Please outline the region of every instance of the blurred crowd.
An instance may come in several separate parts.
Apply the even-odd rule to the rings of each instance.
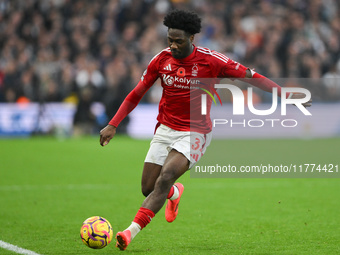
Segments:
[[[308,78],[316,83],[310,85],[314,99],[340,100],[340,3],[336,0],[190,0],[49,0],[0,0],[0,102],[73,102],[86,111],[93,102],[101,102],[106,106],[108,116],[112,117],[117,108],[127,94],[138,82],[142,73],[153,56],[167,46],[166,37],[166,29],[162,24],[164,15],[173,8],[193,9],[201,15],[203,24],[202,32],[195,37],[195,44],[216,50],[270,78]],[[146,103],[154,103],[159,101],[161,90],[157,83],[142,100]],[[90,118],[92,116],[79,114],[78,118]]]

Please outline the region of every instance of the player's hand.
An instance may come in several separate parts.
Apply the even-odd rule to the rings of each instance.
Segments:
[[[291,97],[289,98],[294,99],[299,99],[304,98],[307,96],[303,93],[293,93]],[[311,107],[312,103],[312,99],[310,99],[310,100],[302,104],[305,107]]]
[[[107,145],[114,136],[116,132],[116,127],[112,126],[113,125],[108,125],[100,131],[100,145],[103,146]]]

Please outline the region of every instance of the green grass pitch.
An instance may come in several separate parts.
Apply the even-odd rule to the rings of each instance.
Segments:
[[[118,136],[103,148],[99,145],[99,137],[59,140],[52,138],[44,138],[0,140],[0,240],[42,254],[61,255],[84,254],[117,254],[121,252],[114,246],[114,241],[107,247],[101,250],[92,250],[82,243],[79,232],[82,222],[88,217],[98,215],[110,220],[115,233],[126,228],[132,220],[143,199],[140,189],[140,180],[144,157],[149,145],[149,141],[132,139],[127,137]],[[180,179],[186,186],[180,205],[178,218],[170,224],[165,221],[163,208],[152,221],[133,241],[125,252],[127,254],[340,254],[340,178],[191,178],[189,172]],[[224,156],[233,164],[254,164],[267,159],[273,162],[293,163],[298,162],[312,163],[325,162],[340,164],[340,138],[332,139],[298,140],[229,140]],[[16,253],[0,248],[0,254],[7,255]]]

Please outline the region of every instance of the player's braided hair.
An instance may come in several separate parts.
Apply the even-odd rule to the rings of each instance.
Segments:
[[[169,28],[179,29],[182,30],[191,35],[193,35],[200,32],[201,30],[201,20],[199,16],[194,12],[190,11],[186,11],[182,10],[174,9],[166,15],[164,19],[163,24]]]

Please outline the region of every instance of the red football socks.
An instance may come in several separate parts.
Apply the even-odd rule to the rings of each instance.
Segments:
[[[150,223],[152,219],[155,215],[156,214],[149,209],[141,207],[138,211],[133,221],[133,222],[138,223],[142,230],[148,224]]]

